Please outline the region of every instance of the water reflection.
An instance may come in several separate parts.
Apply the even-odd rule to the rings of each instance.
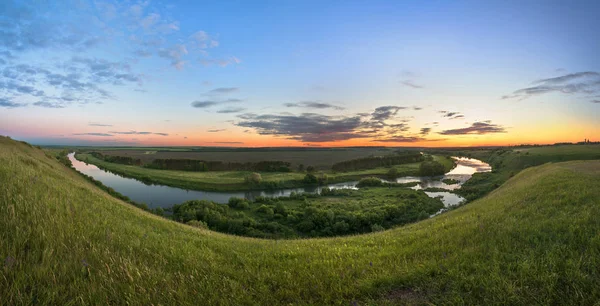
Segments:
[[[101,182],[111,188],[137,202],[145,203],[151,208],[161,207],[166,208],[190,200],[207,200],[219,203],[226,203],[230,197],[246,198],[252,200],[259,196],[272,197],[288,196],[293,192],[320,193],[324,186],[318,186],[275,190],[270,191],[224,192],[201,191],[189,190],[161,185],[146,184],[134,179],[123,177],[101,169],[91,164],[87,164],[76,159],[73,152],[67,156],[71,161],[75,169]],[[490,166],[478,160],[465,158],[455,158],[458,166],[444,176],[434,177],[405,177],[399,178],[395,181],[399,183],[420,182],[412,189],[441,188],[452,190],[459,188],[461,184],[467,181],[473,173],[492,171]],[[452,192],[424,192],[431,197],[440,197],[446,208],[461,203],[464,199]],[[325,186],[332,189],[356,189],[357,181],[341,182]],[[460,183],[454,184],[447,184],[441,181],[445,179],[454,179]]]

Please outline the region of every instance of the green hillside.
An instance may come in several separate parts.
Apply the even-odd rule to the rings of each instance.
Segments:
[[[576,161],[543,165],[523,170],[488,195],[467,205],[419,223],[377,233],[338,238],[293,240],[264,240],[232,236],[195,228],[154,216],[110,196],[38,149],[0,136],[0,304],[10,305],[31,304],[75,305],[82,304],[207,305],[388,304],[594,304],[600,297],[600,161]]]

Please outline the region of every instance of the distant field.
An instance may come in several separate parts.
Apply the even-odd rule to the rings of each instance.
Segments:
[[[371,155],[378,156],[391,154],[399,149],[392,148],[348,148],[344,149],[294,150],[290,149],[286,150],[276,149],[241,149],[235,150],[231,149],[224,151],[208,151],[204,152],[192,151],[166,151],[159,148],[148,148],[143,150],[135,149],[101,150],[103,155],[124,156],[135,158],[139,158],[144,163],[150,163],[156,159],[191,159],[211,161],[238,162],[282,161],[291,163],[294,170],[302,163],[305,167],[312,166],[318,169],[330,169],[333,164],[342,161],[371,156]]]
[[[253,188],[244,182],[244,178],[252,172],[245,171],[214,171],[200,172],[165,170],[152,169],[136,166],[125,165],[107,162],[96,158],[89,154],[81,153],[76,155],[78,160],[85,161],[115,173],[134,178],[144,181],[154,183],[194,190],[216,190],[218,191],[260,189],[260,186]],[[302,181],[306,173],[296,172],[261,172],[263,182],[278,182],[278,188],[289,188],[302,186],[305,184]],[[380,167],[378,168],[338,173],[333,173],[330,171],[325,171],[328,177],[328,182],[332,183],[355,180],[359,179],[366,176],[384,176],[389,170],[389,168]],[[417,175],[418,169],[420,163],[411,163],[393,166],[397,169],[400,176]],[[452,162],[448,160],[445,164],[449,170],[453,166]],[[444,157],[438,157],[441,159],[447,159]]]

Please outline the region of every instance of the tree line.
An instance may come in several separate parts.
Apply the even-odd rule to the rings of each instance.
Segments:
[[[129,165],[142,166],[146,168],[165,170],[194,171],[200,172],[209,171],[244,171],[267,172],[291,172],[291,163],[282,161],[265,161],[241,163],[236,162],[211,161],[188,159],[154,159],[152,162],[144,164],[139,158],[135,158],[124,156],[105,155],[98,152],[89,152],[93,156],[107,162]]]
[[[425,160],[422,154],[418,152],[406,152],[391,155],[381,156],[373,156],[349,160],[337,163],[332,166],[332,171],[343,172],[352,171],[375,168],[378,167],[387,167],[402,164],[419,162]]]

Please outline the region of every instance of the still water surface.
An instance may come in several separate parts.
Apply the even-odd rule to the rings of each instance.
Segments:
[[[166,208],[190,200],[207,200],[219,203],[226,203],[230,197],[242,197],[252,200],[259,196],[274,197],[288,196],[293,192],[320,193],[323,187],[307,187],[266,191],[225,192],[203,191],[187,190],[170,186],[146,184],[135,179],[123,177],[101,169],[91,164],[87,164],[76,159],[71,152],[68,156],[77,171],[92,177],[107,186],[137,202],[145,203],[151,208],[161,207]],[[474,172],[491,172],[491,167],[487,164],[475,159],[461,158],[454,158],[458,166],[443,176],[435,177],[402,177],[395,180],[400,183],[419,182],[413,189],[420,189],[435,187],[451,190],[458,188],[471,177]],[[431,197],[440,197],[446,207],[456,205],[463,201],[462,197],[450,192],[424,192]],[[332,189],[356,189],[357,180],[342,183],[330,184],[326,186]],[[446,178],[456,179],[461,183],[449,185],[442,182]]]

